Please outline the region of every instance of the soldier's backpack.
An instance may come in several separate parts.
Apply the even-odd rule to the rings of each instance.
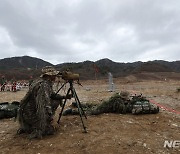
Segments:
[[[142,102],[137,102],[133,105],[132,114],[155,114],[159,112],[159,107],[153,104],[152,105],[149,101],[146,101]]]
[[[154,114],[159,113],[159,107],[149,102],[149,100],[148,100],[144,97],[141,95],[135,96],[137,95],[133,96],[131,103],[132,105],[132,114]]]
[[[15,101],[11,103],[7,102],[0,103],[0,119],[6,118],[10,118],[15,117],[16,118],[17,117],[17,113],[19,109],[20,105],[20,103],[16,101]]]

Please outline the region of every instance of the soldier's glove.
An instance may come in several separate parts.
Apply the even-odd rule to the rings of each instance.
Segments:
[[[50,98],[54,100],[60,100],[64,99],[64,97],[58,94],[52,93],[54,94],[51,94]]]

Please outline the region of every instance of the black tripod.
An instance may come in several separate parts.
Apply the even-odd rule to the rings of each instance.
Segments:
[[[59,117],[57,122],[59,125],[61,117],[66,103],[67,102],[67,98],[70,93],[70,91],[72,95],[76,102],[78,110],[81,120],[84,130],[85,133],[87,133],[86,128],[85,126],[82,118],[83,116],[87,119],[86,115],[83,109],[79,99],[76,92],[74,87],[73,86],[73,80],[68,80],[68,82],[70,85],[70,86],[67,92],[62,108],[60,114],[59,112]],[[66,83],[65,82],[57,92],[56,94],[62,89],[67,82]]]

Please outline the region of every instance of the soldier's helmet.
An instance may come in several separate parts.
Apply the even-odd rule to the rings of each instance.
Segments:
[[[42,73],[40,77],[43,77],[45,75],[51,76],[55,76],[59,74],[59,70],[58,72],[54,67],[50,66],[45,66],[47,67],[42,68]]]

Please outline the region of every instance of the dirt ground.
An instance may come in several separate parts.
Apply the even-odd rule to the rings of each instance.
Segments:
[[[96,116],[89,116],[84,121],[87,127],[88,133],[83,133],[83,128],[79,116],[62,116],[59,126],[56,122],[61,108],[59,108],[54,119],[54,124],[57,129],[56,135],[46,136],[42,139],[37,139],[29,140],[26,135],[15,135],[18,128],[18,123],[13,121],[15,119],[6,119],[0,120],[0,153],[5,154],[11,153],[34,154],[49,154],[53,153],[62,154],[102,154],[111,154],[124,153],[141,154],[158,153],[156,154],[180,153],[180,148],[164,148],[164,141],[180,140],[180,114],[171,112],[161,109],[159,114],[144,115],[118,114],[104,114]],[[104,80],[83,81],[82,83],[83,87],[76,85],[74,85],[80,100],[83,103],[101,103],[102,101],[107,99],[116,92],[120,92],[125,90],[130,92],[132,94],[139,94],[141,93],[149,99],[154,101],[164,106],[180,112],[180,92],[176,92],[179,87],[180,89],[180,81],[171,80],[165,81],[134,81],[132,82],[120,79],[114,79],[115,88],[114,92],[108,92],[108,81]],[[12,92],[0,92],[0,102],[4,102],[6,101],[10,102],[15,100],[20,101],[28,90],[25,89],[14,93]],[[71,100],[66,105],[70,104]]]

